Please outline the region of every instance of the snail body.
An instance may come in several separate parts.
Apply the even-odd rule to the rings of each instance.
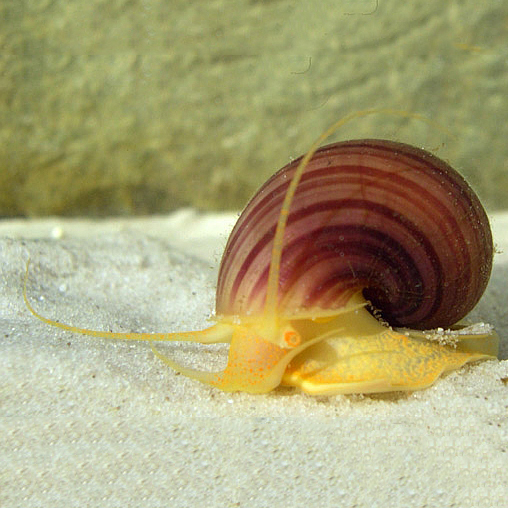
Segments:
[[[476,305],[487,285],[492,265],[493,247],[488,219],[480,201],[462,177],[446,163],[422,149],[391,141],[371,139],[342,142],[316,148],[337,125],[322,136],[305,156],[290,163],[268,179],[246,206],[229,237],[221,263],[216,294],[216,324],[202,331],[162,334],[121,333],[86,330],[47,319],[33,309],[24,293],[26,305],[35,316],[47,323],[69,331],[106,338],[157,341],[230,342],[227,367],[221,372],[207,372],[184,368],[152,347],[155,355],[178,372],[225,391],[269,392],[281,384],[295,386],[310,394],[365,393],[423,389],[433,383],[443,373],[477,360],[496,358],[498,337],[490,327],[447,329],[455,325]]]

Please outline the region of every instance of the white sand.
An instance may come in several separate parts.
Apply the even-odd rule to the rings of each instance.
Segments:
[[[100,222],[50,220],[29,222],[11,221],[0,223],[0,255],[3,267],[0,279],[0,405],[0,506],[5,507],[157,507],[341,507],[508,507],[508,314],[506,310],[508,275],[508,215],[497,215],[493,221],[496,243],[506,253],[497,255],[490,288],[475,312],[475,318],[493,323],[501,335],[501,360],[470,365],[446,377],[427,390],[402,395],[311,397],[290,389],[279,389],[267,395],[226,394],[176,374],[155,358],[146,343],[104,340],[70,334],[45,325],[30,316],[22,301],[23,272],[28,255],[32,260],[29,287],[30,300],[43,315],[84,327],[125,331],[171,331],[202,328],[213,309],[215,276],[232,215],[203,216],[185,210],[167,218],[135,219]],[[219,368],[225,360],[225,347],[169,344],[162,348],[189,365]]]

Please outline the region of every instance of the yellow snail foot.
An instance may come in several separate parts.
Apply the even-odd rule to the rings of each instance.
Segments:
[[[338,332],[335,336],[327,338],[303,351],[289,363],[282,380],[282,384],[299,387],[302,391],[315,395],[325,395],[419,390],[427,387],[435,382],[441,374],[458,369],[468,362],[496,358],[498,345],[498,335],[488,327],[483,330],[474,331],[472,327],[454,331],[421,332],[410,330],[392,330],[375,319],[366,309],[362,308],[342,317],[347,333]]]

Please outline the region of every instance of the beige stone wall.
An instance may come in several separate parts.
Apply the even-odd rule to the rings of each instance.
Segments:
[[[423,114],[453,134],[448,136],[423,122],[379,115],[356,120],[337,134],[336,139],[359,137],[387,137],[435,149],[467,177],[490,209],[508,208],[508,2],[504,0],[412,0],[322,0],[318,2],[279,0],[7,0],[0,3],[0,215],[90,214],[94,215],[154,213],[190,205],[205,209],[238,209],[271,173],[304,151],[328,124],[355,110],[376,107],[404,109]]]

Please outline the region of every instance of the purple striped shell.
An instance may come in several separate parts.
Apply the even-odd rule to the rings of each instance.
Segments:
[[[309,311],[340,309],[359,289],[390,325],[421,329],[452,326],[473,308],[485,290],[491,271],[493,247],[488,218],[476,195],[461,176],[446,163],[428,152],[408,145],[385,140],[366,139],[336,143],[320,148],[306,167],[292,202],[286,228],[280,268],[277,314],[287,316],[309,315]],[[297,159],[280,170],[265,183],[247,205],[229,237],[220,268],[216,298],[217,315],[255,315],[263,312],[274,235],[282,203],[290,181],[301,159]]]

